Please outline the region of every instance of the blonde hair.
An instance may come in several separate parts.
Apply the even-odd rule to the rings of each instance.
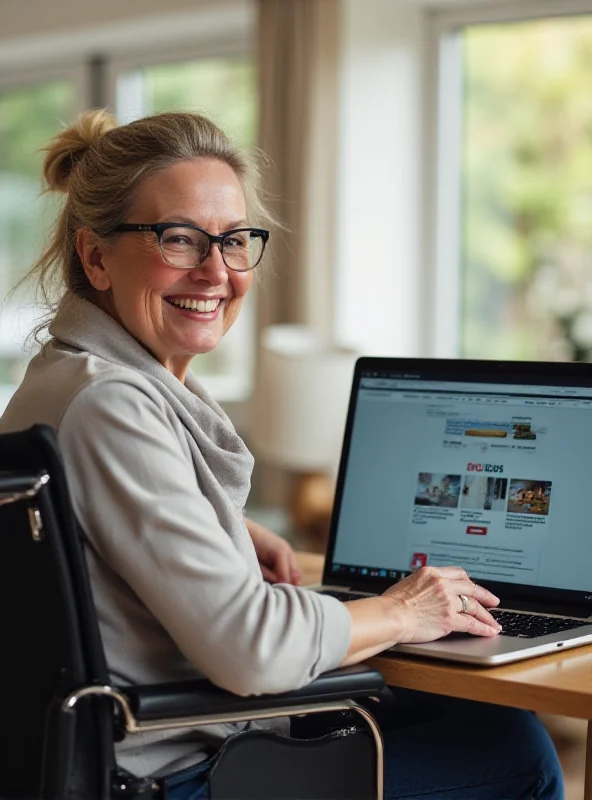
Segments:
[[[201,115],[190,113],[165,113],[142,118],[121,127],[110,113],[103,109],[85,112],[74,125],[57,135],[47,146],[43,168],[46,190],[65,193],[66,199],[53,230],[47,247],[25,277],[24,281],[31,279],[48,309],[48,318],[37,327],[35,338],[48,325],[62,296],[69,290],[92,302],[95,298],[94,290],[87,279],[76,249],[76,231],[87,226],[100,238],[106,238],[116,226],[124,221],[132,206],[136,191],[146,176],[180,161],[203,157],[219,160],[232,168],[243,190],[250,224],[258,225],[274,222],[261,199],[260,177],[257,164],[234,144],[212,121]]]

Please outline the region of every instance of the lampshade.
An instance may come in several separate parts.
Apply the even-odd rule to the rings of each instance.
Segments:
[[[252,407],[251,442],[256,455],[277,466],[296,471],[307,472],[336,469],[342,441],[356,353],[324,339],[305,326],[291,325],[277,325],[266,328],[262,334],[258,373]]]

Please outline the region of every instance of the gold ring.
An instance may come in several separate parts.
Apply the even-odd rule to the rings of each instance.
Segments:
[[[465,614],[467,613],[468,609],[468,597],[460,593],[459,597],[461,601],[461,608],[460,613]]]

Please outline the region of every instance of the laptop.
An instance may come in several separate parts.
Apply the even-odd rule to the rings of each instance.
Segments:
[[[584,364],[369,358],[360,358],[356,364],[344,438],[322,585],[314,588],[343,600],[380,593],[421,566],[460,565],[475,580],[502,599],[495,615],[504,631],[492,639],[457,633],[430,643],[396,645],[393,651],[483,665],[507,663],[592,642],[592,366]]]

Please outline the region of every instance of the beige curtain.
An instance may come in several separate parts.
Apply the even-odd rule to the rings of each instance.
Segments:
[[[272,230],[273,268],[264,277],[258,292],[257,333],[268,325],[278,323],[304,323],[323,333],[332,333],[334,313],[333,306],[337,139],[339,45],[341,0],[259,0],[258,57],[260,104],[260,126],[259,145],[271,161],[265,171],[265,187],[270,197],[270,207],[288,230]],[[286,503],[292,479],[290,474],[258,460],[255,479],[260,502],[265,505],[280,506]],[[254,399],[250,414],[258,414],[257,403]]]
[[[271,196],[271,208],[289,230],[273,232],[273,253],[274,273],[266,276],[259,292],[258,328],[278,322],[304,323],[329,334],[333,328],[333,279],[335,252],[334,214],[336,197],[336,182],[340,8],[341,0],[259,0],[258,55],[261,117],[259,145],[272,161],[266,171],[266,188]]]

